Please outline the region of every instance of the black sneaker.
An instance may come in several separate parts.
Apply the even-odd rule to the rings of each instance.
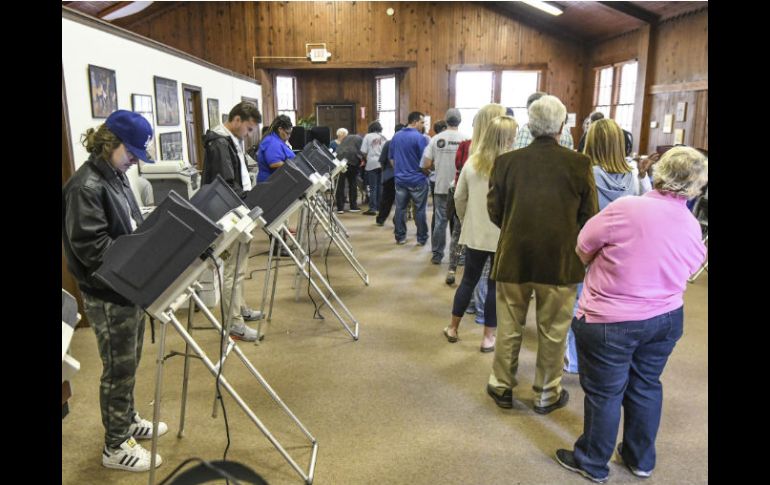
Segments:
[[[558,449],[555,454],[556,461],[565,468],[571,471],[578,473],[589,480],[596,483],[604,483],[608,481],[608,476],[603,478],[594,477],[584,470],[579,468],[575,460],[573,451],[562,449]]]
[[[370,209],[363,212],[362,211],[362,215],[377,215],[377,212]]]
[[[445,281],[447,285],[451,285],[455,283],[455,271],[451,271],[451,269],[447,274]]]
[[[376,225],[381,227],[384,226],[384,222],[382,222],[376,221]]]
[[[352,213],[362,212],[361,211],[361,209],[357,207],[353,207],[348,210]]]
[[[511,409],[513,406],[512,389],[507,389],[501,397],[495,392],[495,388],[489,384],[487,386],[487,392],[493,399],[498,406],[505,409]]]
[[[534,406],[533,408],[536,413],[541,414],[547,414],[553,411],[562,407],[566,406],[569,400],[569,394],[566,389],[562,389],[559,399],[553,404],[546,406]]]
[[[622,463],[626,466],[631,473],[636,476],[642,478],[649,478],[653,471],[647,471],[641,470],[630,465],[623,457],[622,450],[623,444],[624,443],[620,442],[617,447],[617,452],[620,458]]]

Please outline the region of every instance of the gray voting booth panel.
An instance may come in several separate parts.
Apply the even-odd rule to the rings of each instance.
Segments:
[[[206,215],[211,221],[219,221],[226,214],[232,210],[242,205],[246,206],[245,202],[240,198],[224,180],[220,175],[217,175],[213,182],[202,186],[190,200],[191,204]]]
[[[329,174],[336,166],[334,162],[334,156],[330,153],[326,147],[314,140],[312,142],[307,144],[301,153],[304,159],[314,167],[317,172],[323,175]]]
[[[173,190],[168,196],[132,234],[119,237],[105,253],[103,263],[95,272],[95,276],[126,298],[143,308],[148,308],[217,238],[222,231],[213,221]]]
[[[304,194],[313,184],[295,165],[285,163],[270,176],[267,181],[259,184],[247,194],[245,202],[248,208],[261,207],[263,211],[262,216],[268,225],[270,224]]]

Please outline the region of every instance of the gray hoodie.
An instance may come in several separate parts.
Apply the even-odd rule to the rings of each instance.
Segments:
[[[598,195],[599,210],[602,210],[613,201],[623,196],[630,195],[641,195],[651,190],[651,184],[648,176],[641,180],[638,176],[638,171],[634,162],[630,163],[633,171],[626,173],[608,173],[597,165],[592,166]]]

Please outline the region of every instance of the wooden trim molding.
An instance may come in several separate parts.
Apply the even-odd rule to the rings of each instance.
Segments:
[[[305,60],[299,61],[286,61],[280,62],[276,61],[264,62],[258,62],[254,58],[253,63],[253,69],[286,70],[307,70],[330,69],[404,69],[418,66],[416,61],[380,62],[338,62],[314,63]]]
[[[708,90],[708,80],[702,80],[698,81],[670,84],[664,84],[652,85],[650,86],[647,94],[657,94],[677,92],[695,91]]]
[[[261,86],[261,83],[255,79],[211,63],[180,50],[161,43],[91,16],[62,5],[62,17],[67,19],[102,31],[143,45],[186,60],[233,77]]]
[[[548,67],[548,63],[540,63],[536,64],[520,64],[514,65],[492,64],[447,64],[447,71],[473,70],[490,70],[494,71],[499,70],[519,70],[542,71],[547,71]]]

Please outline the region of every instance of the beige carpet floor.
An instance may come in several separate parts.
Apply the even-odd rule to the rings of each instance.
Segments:
[[[557,448],[570,448],[582,430],[583,395],[577,375],[566,375],[562,383],[572,396],[567,407],[542,417],[531,410],[536,340],[533,307],[528,317],[515,396],[529,407],[503,411],[484,393],[493,355],[479,353],[482,329],[469,314],[462,320],[459,343],[450,346],[441,333],[449,321],[454,290],[444,283],[447,259],[439,266],[430,264],[430,247],[416,247],[414,223],[408,223],[408,244],[395,245],[390,221],[378,228],[373,217],[348,213],[339,216],[350,231],[357,256],[370,273],[371,285],[367,288],[334,247],[328,258],[328,272],[332,285],[361,324],[359,341],[353,341],[326,307],[321,310],[325,320],[313,319],[313,307],[305,288],[296,302],[291,267],[281,268],[273,317],[263,342],[238,344],[278,394],[320,443],[314,484],[323,485],[394,484],[584,484],[585,479],[560,467],[552,457]],[[702,484],[708,482],[708,273],[689,286],[685,296],[685,333],[676,348],[663,375],[665,408],[657,441],[658,463],[652,478],[646,484]],[[70,351],[83,367],[73,380],[70,414],[62,421],[62,484],[144,484],[149,474],[108,470],[99,462],[103,436],[98,400],[98,384],[101,366],[92,329],[86,328],[76,331]],[[174,356],[165,362],[161,415],[171,430],[158,441],[164,463],[156,472],[158,482],[188,457],[220,460],[227,441],[221,409],[213,419],[214,379],[200,361],[192,360],[184,437],[179,436],[183,358]],[[271,485],[299,484],[303,481],[229,396],[224,399],[229,421],[231,443],[228,458],[243,463],[262,474]],[[303,468],[308,466],[310,453],[307,441],[232,353],[224,375]],[[151,420],[158,344],[151,343],[148,329],[135,394],[139,413]],[[252,307],[260,307],[264,272],[259,270],[245,283],[246,299]],[[249,270],[265,268],[266,237],[259,235],[253,245]],[[616,484],[642,483],[612,457],[610,482]],[[198,330],[193,335],[214,360],[219,339],[213,330]],[[169,328],[166,350],[184,351],[183,342],[173,328]],[[317,250],[314,261],[325,272],[324,261]],[[206,324],[201,313],[195,313],[196,325]],[[318,246],[326,245],[318,230]]]

